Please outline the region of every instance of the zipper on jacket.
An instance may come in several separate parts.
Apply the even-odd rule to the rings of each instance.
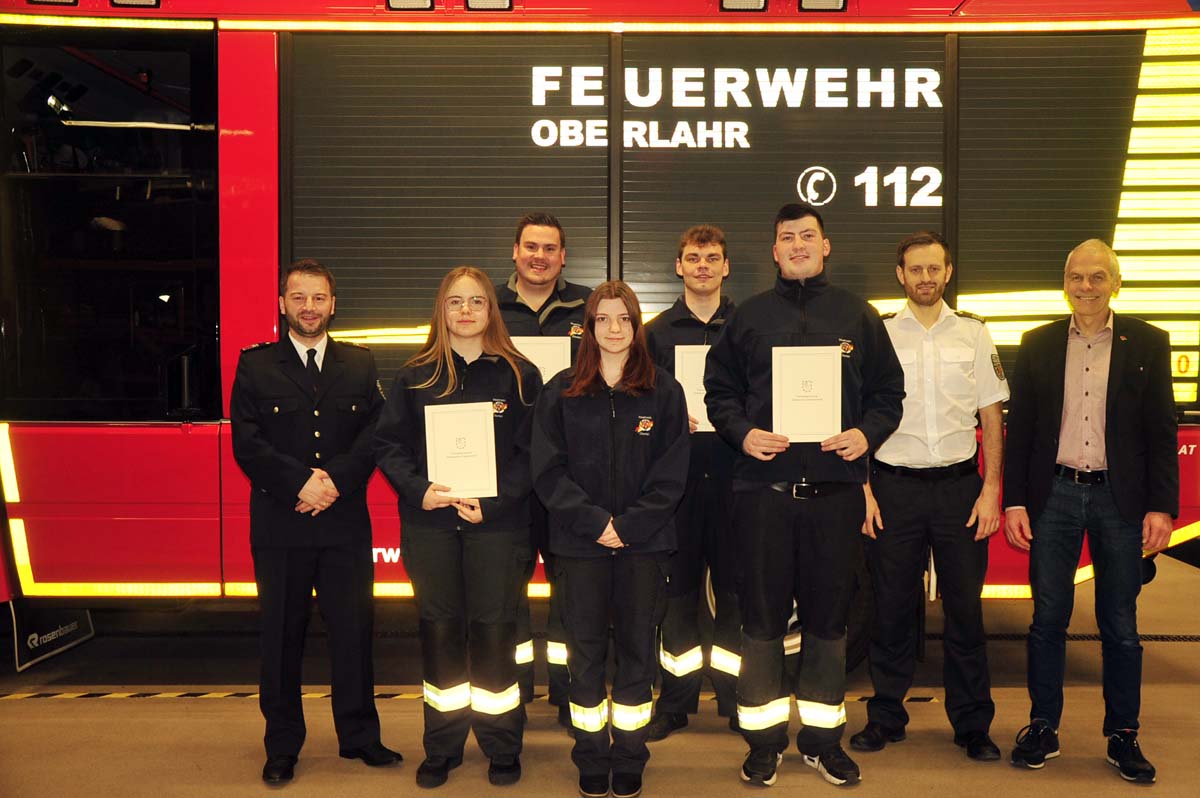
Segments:
[[[610,422],[609,426],[610,440],[610,496],[609,509],[615,516],[616,500],[617,458],[616,447],[617,436],[616,431],[616,424],[615,391],[610,388],[608,392],[610,405]],[[611,554],[616,555],[617,550],[613,549]]]

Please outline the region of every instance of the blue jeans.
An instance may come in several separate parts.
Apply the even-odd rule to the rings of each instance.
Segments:
[[[1124,520],[1117,510],[1108,484],[1081,485],[1057,476],[1045,510],[1032,522],[1033,538],[1029,571],[1035,610],[1028,640],[1027,682],[1031,700],[1031,719],[1044,719],[1057,729],[1062,715],[1067,629],[1073,608],[1074,580],[1085,529],[1095,570],[1095,610],[1102,643],[1104,717],[1103,732],[1106,736],[1119,729],[1137,729],[1140,704],[1142,653],[1136,622],[1136,601],[1142,585],[1142,546],[1141,523]]]

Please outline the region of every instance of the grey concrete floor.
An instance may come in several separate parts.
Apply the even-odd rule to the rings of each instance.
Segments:
[[[377,692],[402,695],[378,701],[385,742],[406,755],[401,767],[377,770],[338,757],[327,698],[305,699],[309,736],[293,783],[273,791],[260,784],[262,723],[253,698],[70,698],[71,693],[140,692],[253,692],[257,668],[252,617],[211,608],[181,636],[152,614],[101,618],[102,637],[20,675],[12,672],[10,649],[0,646],[0,693],[54,693],[64,697],[0,699],[0,798],[112,796],[260,796],[274,791],[294,796],[387,796],[425,794],[412,780],[421,756],[421,704],[418,693],[419,660],[410,606],[381,608]],[[1018,771],[1005,763],[971,763],[953,744],[940,699],[941,643],[931,640],[911,695],[909,739],[875,754],[855,754],[865,778],[852,792],[864,796],[1023,796],[1028,793],[1095,796],[1126,795],[1138,789],[1121,781],[1104,761],[1099,642],[1083,639],[1068,643],[1067,704],[1061,731],[1063,755],[1040,772]],[[1158,578],[1142,593],[1140,630],[1146,637],[1142,721],[1144,750],[1159,769],[1159,783],[1148,789],[1161,796],[1200,796],[1194,758],[1200,727],[1200,640],[1200,571],[1161,557]],[[715,702],[706,699],[688,728],[653,746],[645,781],[647,796],[717,796],[754,794],[736,778],[746,745],[716,717]],[[543,698],[531,705],[524,752],[525,778],[513,788],[492,788],[486,781],[486,761],[470,741],[465,761],[445,786],[427,794],[445,796],[573,796],[576,776],[569,758],[570,742]],[[991,732],[1006,755],[1016,731],[1027,722],[1023,640],[1030,612],[1029,602],[1005,601],[985,605],[997,716]],[[838,791],[805,766],[794,752],[788,752],[772,795],[833,794]],[[865,723],[865,705],[856,699],[871,692],[865,666],[850,674],[849,734]],[[1095,634],[1091,582],[1079,586],[1072,635]],[[324,640],[314,639],[306,663],[307,689],[325,693]],[[937,604],[930,606],[928,633],[941,631]]]

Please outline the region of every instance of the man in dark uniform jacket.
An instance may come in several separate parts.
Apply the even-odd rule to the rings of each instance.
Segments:
[[[1014,371],[1006,441],[1004,491],[1006,535],[1011,545],[1030,552],[1030,574],[1034,611],[1028,642],[1027,682],[1031,700],[1030,723],[1020,734],[1010,759],[1014,766],[1040,769],[1060,752],[1057,732],[1062,713],[1066,639],[1075,591],[1074,581],[1085,531],[1095,572],[1096,613],[1103,661],[1104,735],[1108,738],[1107,759],[1128,782],[1153,783],[1157,773],[1142,753],[1138,739],[1142,659],[1136,607],[1142,583],[1142,553],[1166,547],[1179,509],[1179,461],[1168,333],[1138,319],[1113,313],[1108,305],[1121,286],[1118,258],[1106,243],[1093,239],[1082,243],[1069,254],[1064,271],[1064,291],[1073,311],[1072,316],[1031,330],[1023,336]]]
[[[687,487],[676,515],[677,551],[671,556],[666,615],[661,625],[660,672],[662,688],[647,735],[652,742],[688,725],[688,714],[697,712],[704,665],[697,611],[706,565],[710,571],[716,609],[708,672],[716,693],[718,713],[736,730],[736,681],[740,666],[740,615],[737,598],[736,541],[732,532],[732,473],[736,452],[713,431],[697,431],[702,421],[707,423],[707,412],[702,408],[689,417],[691,449]],[[709,346],[717,339],[735,304],[721,292],[723,281],[730,273],[724,232],[712,225],[696,225],[682,234],[674,270],[683,281],[684,295],[646,325],[647,342],[657,365],[676,375],[676,346]]]
[[[549,213],[527,213],[518,220],[512,253],[515,269],[508,281],[495,286],[501,316],[511,336],[570,336],[573,360],[583,333],[584,305],[592,290],[587,287],[567,282],[562,276],[566,258],[565,233],[559,220]],[[567,653],[559,598],[553,590],[552,559],[548,544],[548,524],[545,507],[536,496],[531,499],[531,548],[542,556],[551,591],[547,631],[548,702],[559,707],[559,722],[569,729]],[[533,650],[528,597],[523,591],[518,608],[517,633],[517,657],[522,700],[527,703],[533,700]],[[531,557],[529,577],[538,558]]]
[[[313,589],[327,627],[332,668],[332,707],[341,756],[378,766],[400,762],[400,755],[383,747],[373,696],[373,573],[371,525],[366,502],[366,484],[375,467],[372,451],[374,426],[383,404],[372,353],[364,347],[332,341],[326,331],[335,308],[335,281],[327,267],[307,258],[286,267],[281,281],[279,307],[287,322],[288,334],[282,341],[246,348],[240,357],[230,399],[234,457],[251,482],[250,511],[252,552],[262,616],[260,706],[266,721],[264,781],[274,784],[289,781],[306,735],[301,702],[301,663]]]

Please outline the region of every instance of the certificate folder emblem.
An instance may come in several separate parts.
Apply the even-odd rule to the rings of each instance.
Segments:
[[[425,406],[425,419],[428,478],[432,483],[450,486],[448,495],[457,498],[485,498],[498,496],[495,448],[494,407],[491,401]]]
[[[841,402],[842,348],[838,346],[792,346],[772,348],[772,431],[787,436],[790,442],[819,442],[842,432]]]

